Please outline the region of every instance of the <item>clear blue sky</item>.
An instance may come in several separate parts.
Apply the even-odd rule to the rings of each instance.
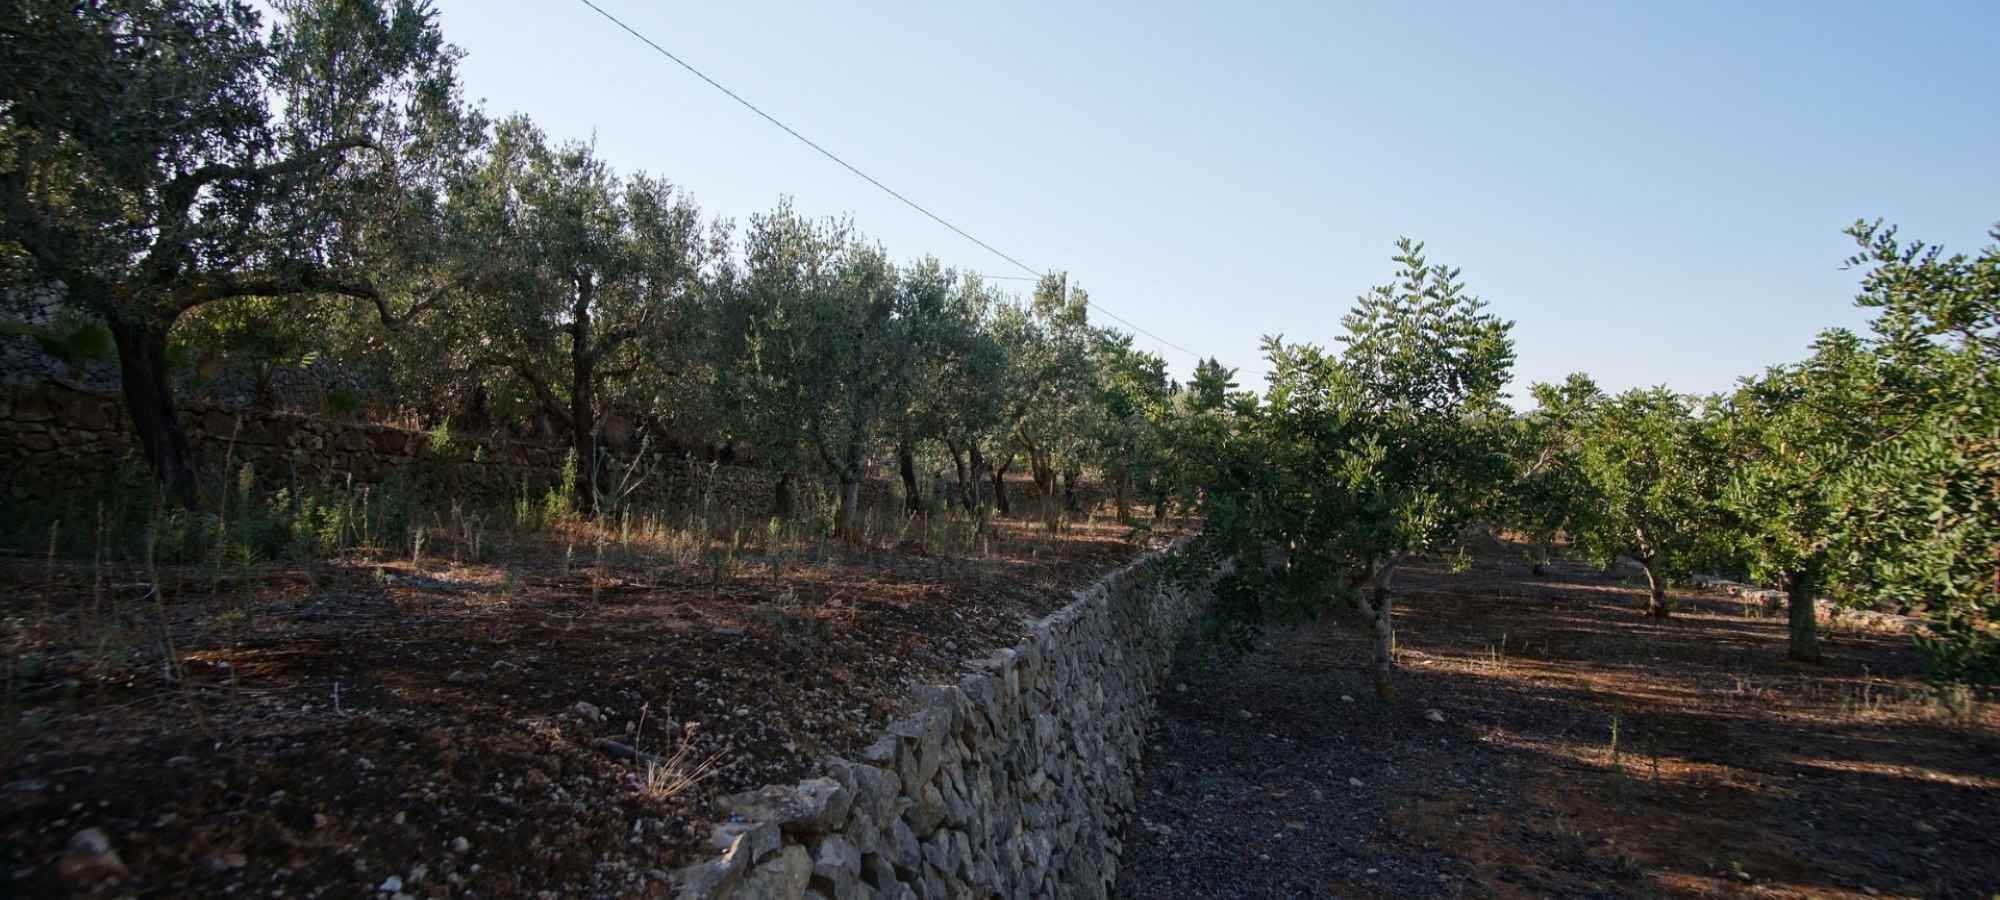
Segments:
[[[1519,385],[1585,370],[1610,389],[1663,384],[1684,391],[1719,391],[1768,365],[1798,360],[1822,327],[1863,325],[1844,227],[1857,218],[1887,218],[1907,234],[1973,252],[2000,216],[2000,3],[1213,2],[599,2],[605,9],[823,146],[1033,268],[1068,270],[1099,305],[1178,345],[1256,371],[1262,334],[1332,345],[1354,296],[1390,279],[1395,238],[1419,237],[1501,315],[1515,319]],[[964,270],[1023,274],[890,198],[750,113],[574,0],[437,0],[446,36],[469,54],[461,69],[468,93],[496,116],[523,111],[557,138],[591,139],[620,171],[646,170],[682,185],[710,212],[740,220],[788,195],[808,215],[847,215],[900,259],[933,255]],[[1184,377],[1194,360],[1140,336]]]

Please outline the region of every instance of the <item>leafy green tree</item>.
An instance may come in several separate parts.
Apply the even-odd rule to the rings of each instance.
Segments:
[[[575,492],[583,513],[594,512],[606,487],[603,477],[602,396],[609,385],[657,364],[650,348],[671,341],[670,331],[691,318],[706,292],[705,271],[723,252],[705,234],[698,207],[666,182],[643,174],[621,179],[583,143],[550,144],[538,128],[518,116],[500,123],[486,162],[468,178],[458,200],[471,207],[462,221],[503,252],[486,256],[466,293],[468,320],[478,323],[479,333],[464,337],[480,347],[486,362],[514,373],[529,390],[544,414],[569,435],[577,464]]]
[[[1116,515],[1122,521],[1130,520],[1129,507],[1136,489],[1156,498],[1164,496],[1165,478],[1170,465],[1165,456],[1167,448],[1158,428],[1178,388],[1168,375],[1166,362],[1160,356],[1133,349],[1131,335],[1108,329],[1102,332],[1097,356],[1100,361],[1099,432],[1094,441],[1100,452],[1105,477],[1111,484]]]
[[[1348,316],[1340,355],[1267,337],[1266,354],[1274,374],[1260,405],[1239,404],[1233,424],[1211,432],[1214,442],[1190,450],[1208,460],[1211,472],[1192,497],[1207,526],[1197,546],[1199,558],[1235,558],[1239,565],[1219,583],[1215,630],[1226,639],[1251,633],[1264,614],[1301,615],[1317,612],[1335,598],[1348,597],[1374,630],[1376,694],[1393,699],[1393,577],[1410,554],[1441,550],[1491,506],[1511,478],[1500,395],[1512,365],[1511,323],[1485,312],[1483,302],[1465,292],[1456,269],[1428,263],[1420,243],[1399,241],[1397,282],[1362,295]],[[1256,565],[1276,553],[1275,565]]]
[[[2000,682],[2000,446],[2000,247],[1990,243],[1976,255],[1950,254],[1921,242],[1902,242],[1893,230],[1876,223],[1858,223],[1849,231],[1862,248],[1848,263],[1867,270],[1858,304],[1882,311],[1872,325],[1882,376],[1875,403],[1891,407],[1843,488],[1853,504],[1847,580],[1864,595],[1894,601],[1925,617],[1932,626],[1922,645],[1936,678],[1993,685]],[[2000,227],[1988,234],[2000,243]]]
[[[923,507],[915,460],[918,449],[925,444],[943,445],[954,469],[958,491],[952,502],[964,508],[976,521],[981,520],[979,439],[998,425],[1001,418],[1006,359],[988,327],[989,316],[999,298],[978,279],[964,279],[928,259],[901,273],[912,302],[911,349],[914,357],[908,403],[891,424],[908,510],[915,513]]]
[[[429,220],[414,184],[477,137],[457,95],[453,51],[442,43],[430,5],[420,0],[290,0],[276,4],[280,24],[268,36],[250,5],[226,0],[21,0],[0,11],[8,61],[0,70],[0,267],[17,288],[61,284],[66,303],[104,318],[118,350],[124,394],[144,455],[170,495],[191,502],[198,492],[191,451],[177,418],[168,372],[168,332],[184,313],[201,305],[241,297],[343,296],[374,303],[384,320],[397,317],[391,305],[410,295],[375,282],[359,248],[375,232],[421,234]]]
[[[837,536],[857,537],[859,488],[875,440],[888,418],[905,408],[917,361],[912,332],[920,293],[929,298],[942,276],[904,281],[879,247],[863,243],[845,222],[811,222],[796,215],[787,202],[769,214],[751,217],[744,248],[744,271],[729,301],[729,334],[724,343],[736,360],[723,387],[740,405],[741,419],[775,459],[794,459],[800,452],[822,464],[839,485],[840,509],[833,528]]]
[[[1809,359],[1746,382],[1735,397],[1737,547],[1747,569],[1782,585],[1789,594],[1792,657],[1818,660],[1816,604],[1823,594],[1845,602],[1891,601],[1922,613],[1934,624],[1923,646],[1940,677],[1974,681],[2000,681],[2000,656],[1993,633],[2000,590],[2000,409],[2000,251],[1990,246],[1973,258],[1920,243],[1905,244],[1878,223],[1859,223],[1850,231],[1862,248],[1849,265],[1867,268],[1859,304],[1882,310],[1866,337],[1839,329],[1823,333]]]
[[[1517,474],[1496,512],[1501,523],[1527,536],[1533,548],[1533,573],[1542,576],[1558,539],[1574,535],[1582,521],[1595,514],[1602,504],[1585,474],[1582,443],[1585,427],[1606,398],[1591,378],[1576,372],[1561,384],[1535,383],[1529,389],[1537,404],[1534,409],[1514,419],[1510,451]]]
[[[1609,564],[1622,556],[1640,564],[1648,580],[1647,615],[1662,619],[1670,614],[1664,591],[1669,580],[1691,571],[1704,538],[1713,535],[1720,484],[1726,465],[1707,422],[1691,399],[1660,388],[1629,391],[1598,404],[1580,424],[1580,467],[1587,507],[1572,510],[1569,524],[1579,548],[1600,564]]]
[[[1855,534],[1851,529],[1855,488],[1862,488],[1860,456],[1874,452],[1897,413],[1881,392],[1883,369],[1858,336],[1842,329],[1824,333],[1805,363],[1772,368],[1758,378],[1746,380],[1731,400],[1725,420],[1733,466],[1727,502],[1732,515],[1733,548],[1740,566],[1760,581],[1775,582],[1787,593],[1791,658],[1819,662],[1817,600],[1843,577],[1842,558]]]
[[[1079,468],[1087,455],[1098,414],[1097,333],[1089,324],[1087,294],[1059,274],[1044,275],[1028,305],[1004,305],[994,317],[994,333],[1008,359],[1006,390],[1009,408],[1004,427],[1015,448],[1026,460],[1041,503],[1044,522],[1051,529],[1059,528],[1064,507],[1058,497],[1058,477]],[[1013,453],[1010,449],[993,472],[996,502],[1004,506],[1003,479]]]
[[[1231,396],[1239,386],[1235,380],[1236,371],[1225,366],[1212,356],[1198,361],[1192,376],[1183,393],[1191,410],[1204,411],[1220,409],[1229,404]]]

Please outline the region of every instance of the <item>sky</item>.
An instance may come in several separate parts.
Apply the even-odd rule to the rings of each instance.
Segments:
[[[1425,240],[1430,260],[1459,267],[1468,290],[1515,324],[1515,392],[1582,370],[1608,390],[1663,385],[1682,392],[1718,392],[1766,367],[1799,360],[1825,327],[1865,328],[1847,225],[1881,217],[1909,236],[1970,253],[1988,244],[2000,205],[2000,3],[1703,2],[1038,2],[984,3],[594,0],[600,7],[812,141],[1035,271],[1065,270],[1099,308],[1143,328],[1136,345],[1162,354],[1183,380],[1199,354],[1260,373],[1264,335],[1333,347],[1355,296],[1393,279],[1397,238]],[[462,49],[465,92],[495,117],[524,112],[555,139],[587,140],[620,172],[645,171],[680,185],[709,213],[741,222],[789,197],[802,214],[847,217],[900,261],[932,256],[960,270],[1023,278],[1028,274],[913,210],[752,113],[576,0],[435,0],[446,38]]]

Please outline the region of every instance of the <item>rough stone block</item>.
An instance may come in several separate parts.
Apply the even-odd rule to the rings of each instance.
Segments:
[[[898,761],[898,774],[902,779],[906,791],[931,780],[941,764],[950,712],[935,708],[926,708],[914,716],[892,725],[887,729],[890,733],[903,739],[907,751]]]
[[[784,846],[775,857],[759,866],[740,883],[731,895],[739,900],[803,900],[812,872],[812,862],[808,851],[803,847],[793,844]]]
[[[911,804],[905,814],[905,819],[918,837],[926,837],[932,834],[947,817],[947,808],[941,791],[936,784],[926,783],[918,787]]]
[[[895,813],[895,802],[902,789],[901,779],[894,771],[871,764],[850,764],[844,767],[852,780],[854,798],[853,806],[865,811],[877,823],[885,822]],[[891,738],[891,743],[900,747],[900,742]]]
[[[776,822],[783,831],[818,834],[833,830],[846,820],[853,797],[835,778],[822,777],[803,781],[794,786],[770,786],[724,798],[722,802],[725,808],[745,820]]]
[[[918,871],[922,860],[922,848],[917,836],[902,818],[898,817],[890,823],[889,842],[883,855],[898,872],[904,874],[912,874]]]
[[[880,853],[863,854],[862,876],[865,882],[875,888],[878,894],[885,896],[893,896],[901,884],[894,865],[888,857]]]
[[[709,842],[710,849],[720,854],[721,859],[740,869],[760,863],[781,846],[782,840],[778,825],[774,820],[721,823],[712,830]]]
[[[831,835],[820,840],[813,847],[812,884],[829,896],[838,898],[851,897],[861,880],[862,868],[860,851],[852,841],[840,835]]]

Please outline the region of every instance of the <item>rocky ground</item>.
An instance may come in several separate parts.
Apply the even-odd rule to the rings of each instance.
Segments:
[[[1016,642],[1024,618],[1044,615],[1140,551],[1117,525],[1084,526],[1058,539],[1027,523],[1005,522],[995,543],[968,558],[913,540],[892,547],[798,546],[778,566],[751,547],[631,548],[545,534],[487,551],[479,561],[441,540],[422,558],[355,557],[302,568],[227,563],[147,569],[138,561],[52,559],[26,552],[0,558],[0,604],[7,672],[0,764],[0,897],[624,897],[665,895],[665,872],[692,861],[725,794],[808,776],[827,753],[858,754],[870,735],[900,714],[908,684],[955,679],[960,661]],[[621,748],[654,756],[652,764],[621,758]]]
[[[1165,695],[1119,883],[1123,898],[1369,898],[1724,897],[1737,898],[2000,898],[2000,712],[1923,689],[1907,637],[1847,629],[1829,635],[1825,665],[1805,666],[1784,661],[1784,623],[1754,603],[1716,591],[1679,594],[1680,613],[1664,622],[1641,617],[1641,592],[1626,579],[1577,566],[1557,566],[1543,579],[1515,560],[1497,553],[1458,573],[1439,561],[1421,561],[1399,578],[1400,699],[1375,703],[1365,666],[1368,643],[1358,622],[1337,618],[1270,635],[1258,651],[1230,666],[1186,660]]]

